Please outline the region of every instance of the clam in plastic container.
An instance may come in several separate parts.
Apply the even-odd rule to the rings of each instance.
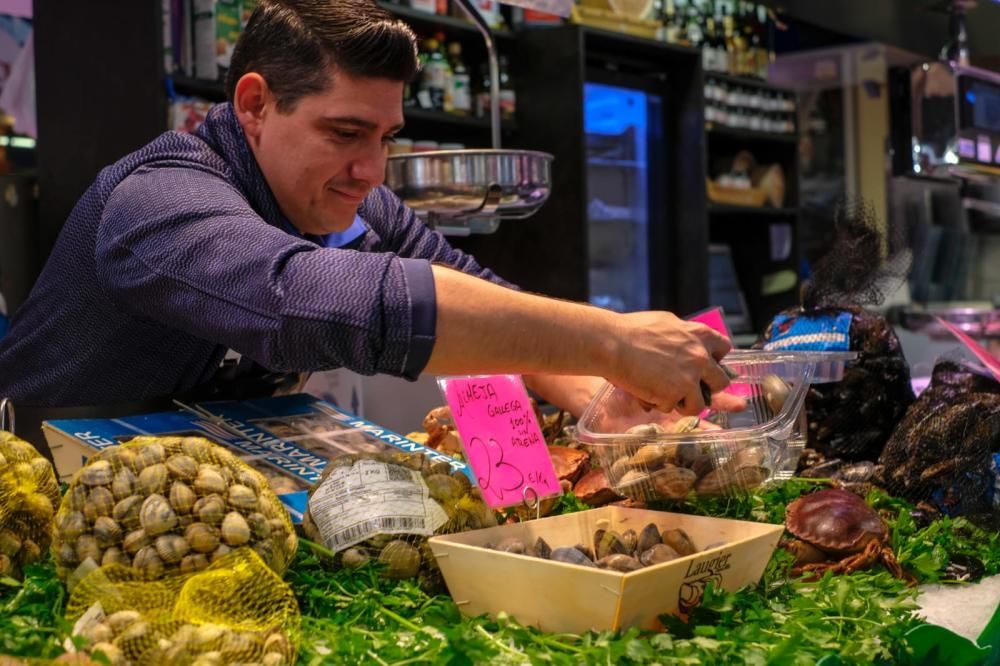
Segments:
[[[643,501],[683,499],[693,494],[714,495],[738,493],[776,479],[787,479],[793,475],[806,438],[804,404],[809,384],[841,380],[846,364],[857,356],[852,352],[799,352],[733,351],[722,362],[735,376],[727,391],[746,399],[746,409],[740,412],[707,411],[698,418],[646,409],[630,394],[608,383],[600,390],[582,416],[577,427],[577,439],[591,450],[598,465],[604,469],[611,487],[622,496]]]

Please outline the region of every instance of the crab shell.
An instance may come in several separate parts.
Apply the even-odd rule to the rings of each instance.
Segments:
[[[803,496],[788,505],[785,520],[786,528],[796,537],[831,555],[843,556],[861,551],[873,540],[886,545],[889,535],[887,524],[857,494],[841,489],[826,489]]]

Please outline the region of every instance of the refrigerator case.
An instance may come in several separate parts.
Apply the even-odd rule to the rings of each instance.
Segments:
[[[662,201],[659,197],[664,188],[655,186],[661,181],[664,146],[662,96],[638,87],[592,81],[585,84],[584,106],[587,188],[587,223],[589,258],[589,300],[594,305],[622,312],[645,310],[663,306],[666,300],[663,286],[655,284],[655,262],[666,261],[650,243],[652,229],[661,221]]]

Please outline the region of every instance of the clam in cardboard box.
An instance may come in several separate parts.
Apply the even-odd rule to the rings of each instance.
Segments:
[[[451,594],[463,613],[470,615],[508,613],[523,624],[537,627],[543,631],[579,633],[592,630],[620,630],[635,626],[648,629],[663,628],[658,618],[663,614],[684,614],[699,603],[708,582],[730,591],[758,582],[783,531],[783,526],[610,506],[588,511],[452,535],[434,537],[429,540]],[[552,548],[592,543],[594,533],[600,528],[640,533],[651,522],[660,530],[683,529],[698,550],[693,554],[625,573],[495,550],[487,548],[513,536],[530,545],[540,537]]]

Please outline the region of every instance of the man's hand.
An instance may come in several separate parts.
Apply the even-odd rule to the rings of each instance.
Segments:
[[[620,315],[617,354],[619,361],[609,379],[639,399],[664,412],[677,410],[684,414],[697,415],[707,407],[700,388],[703,381],[713,395],[720,392],[729,385],[729,377],[718,363],[733,347],[724,336],[704,325],[682,320],[667,312],[642,312]]]

